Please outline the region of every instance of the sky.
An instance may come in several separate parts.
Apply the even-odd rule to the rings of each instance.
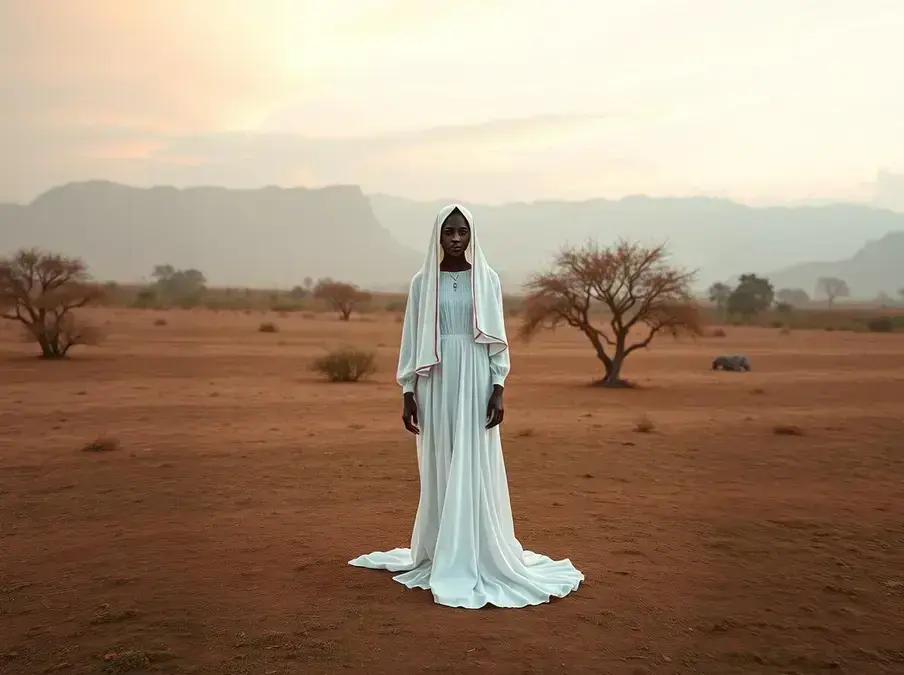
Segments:
[[[627,194],[724,196],[749,203],[777,203],[813,199],[862,200],[879,168],[904,171],[904,4],[898,0],[384,0],[127,0],[0,0],[0,200],[25,203],[55,184],[101,178],[142,186],[162,184],[240,187],[357,184],[368,193],[386,193],[418,199],[456,198],[474,203],[623,196]]]

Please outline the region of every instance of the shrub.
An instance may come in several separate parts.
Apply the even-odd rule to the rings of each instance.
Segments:
[[[723,338],[727,336],[726,331],[722,328],[713,328],[709,333],[709,337],[716,338]]]
[[[397,313],[402,314],[406,311],[407,301],[405,300],[391,300],[386,304],[385,309],[388,312],[396,314]]]
[[[375,356],[374,352],[350,348],[341,348],[316,359],[312,364],[312,370],[323,375],[331,382],[356,382],[367,377],[376,371]]]
[[[891,317],[887,316],[880,316],[869,319],[865,324],[870,332],[883,333],[888,333],[894,331],[894,323]]]
[[[276,333],[279,331],[278,327],[275,323],[271,322],[262,322],[259,326],[259,332],[266,333]]]
[[[119,450],[121,446],[119,439],[107,436],[100,436],[93,441],[85,445],[80,449],[84,452],[107,452]]]
[[[652,433],[655,429],[655,424],[645,415],[640,418],[636,424],[635,423],[634,431],[638,433]]]

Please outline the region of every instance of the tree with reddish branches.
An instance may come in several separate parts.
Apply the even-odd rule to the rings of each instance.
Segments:
[[[371,299],[371,294],[360,289],[356,286],[348,283],[334,281],[330,279],[320,279],[313,290],[313,298],[325,301],[335,310],[339,313],[340,320],[348,321],[353,311],[367,304]]]
[[[103,294],[102,288],[91,282],[86,265],[79,259],[66,257],[36,249],[23,249],[10,257],[0,259],[0,318],[19,322],[23,325],[27,339],[40,345],[42,358],[53,359],[65,358],[72,347],[77,345],[96,344],[100,336],[96,328],[76,321],[73,311],[100,299]]]
[[[556,257],[552,271],[534,276],[526,283],[529,292],[524,304],[524,316],[520,334],[527,340],[546,327],[552,329],[563,324],[578,329],[588,338],[604,368],[604,376],[596,383],[606,387],[629,386],[620,376],[624,360],[635,351],[646,348],[658,334],[701,334],[700,315],[690,293],[695,273],[670,266],[664,245],[649,247],[626,241],[620,241],[610,247],[602,247],[592,242],[581,247],[564,249]],[[594,325],[595,318],[609,323],[602,329]]]

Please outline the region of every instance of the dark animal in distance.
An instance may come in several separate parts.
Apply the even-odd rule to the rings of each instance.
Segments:
[[[739,371],[750,371],[751,368],[747,357],[742,355],[736,355],[734,356],[717,356],[712,363],[712,370]]]

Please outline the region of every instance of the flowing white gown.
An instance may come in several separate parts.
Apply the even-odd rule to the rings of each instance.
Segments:
[[[499,428],[485,430],[487,405],[494,384],[503,384],[509,370],[508,348],[490,356],[489,346],[474,341],[472,272],[440,273],[437,294],[440,362],[424,378],[413,373],[403,383],[403,391],[416,391],[421,434],[416,438],[421,488],[410,547],[363,555],[348,562],[355,566],[401,572],[394,579],[409,588],[430,589],[437,604],[476,610],[488,604],[511,608],[540,604],[577,590],[584,577],[568,559],[556,561],[523,548],[515,535]],[[406,313],[406,324],[415,321],[418,286],[413,282]],[[401,363],[406,361],[405,351],[416,348],[403,336]]]

